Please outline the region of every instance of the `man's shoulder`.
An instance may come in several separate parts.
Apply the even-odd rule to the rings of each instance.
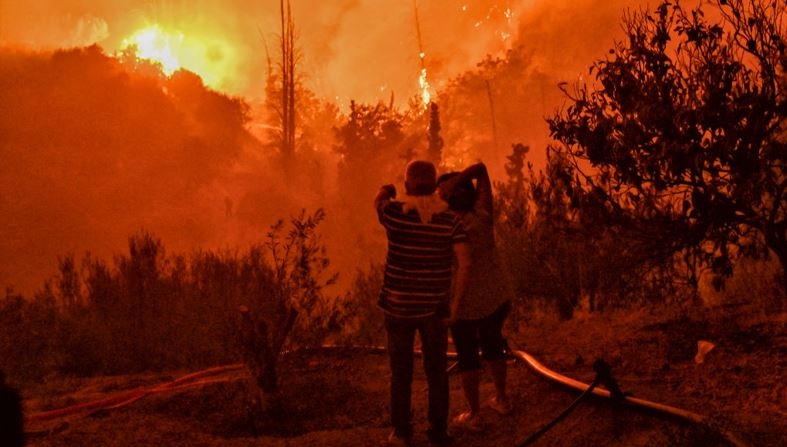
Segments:
[[[377,213],[380,218],[392,219],[397,220],[405,220],[409,219],[408,214],[405,210],[403,202],[395,200],[388,200],[383,203],[378,204],[377,209]]]

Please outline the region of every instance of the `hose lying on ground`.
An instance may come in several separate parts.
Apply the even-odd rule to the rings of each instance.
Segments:
[[[581,391],[588,391],[595,395],[607,398],[612,398],[610,391],[599,387],[592,387],[584,383],[559,374],[547,368],[526,352],[520,350],[512,349],[512,354],[541,376],[553,382]],[[623,395],[615,396],[617,402],[665,414],[675,416],[706,427],[710,427],[708,418],[702,415],[671,406]],[[748,447],[748,445],[727,430],[717,428],[715,429],[727,442],[736,447]]]
[[[586,390],[555,418],[536,432],[527,438],[524,442],[520,443],[517,447],[525,447],[530,445],[537,441],[542,435],[556,425],[578,406],[580,403],[592,395],[594,389],[598,386],[602,384],[607,387],[610,392],[610,396],[616,403],[625,396],[612,376],[611,368],[604,360],[599,359],[594,362],[593,366],[596,376],[593,381]]]
[[[245,377],[220,377],[228,373],[243,370],[246,366],[240,363],[231,365],[219,366],[189,374],[172,381],[152,387],[141,387],[133,390],[120,392],[111,396],[91,402],[82,403],[59,409],[31,414],[25,418],[26,422],[46,421],[63,417],[102,410],[116,409],[134,402],[151,394],[176,391],[182,389],[198,387]],[[624,396],[599,387],[589,385],[559,374],[547,368],[529,354],[520,350],[512,349],[511,354],[541,376],[551,381],[580,391],[590,394],[608,398],[613,398],[622,403],[678,417],[700,425],[709,426],[707,417],[674,407],[628,396]],[[375,353],[383,353],[386,349],[379,347],[358,348],[327,345],[322,348],[329,350],[362,350]],[[747,444],[738,439],[734,434],[722,429],[716,429],[731,445],[738,447],[748,447]],[[456,358],[456,353],[449,353],[449,358]],[[572,405],[571,410],[581,399],[577,399]],[[208,379],[212,376],[220,376]]]
[[[193,373],[163,384],[149,387],[140,387],[132,390],[119,392],[104,398],[89,402],[82,403],[58,409],[34,413],[25,418],[26,423],[50,420],[63,417],[102,410],[116,409],[134,402],[148,395],[202,386],[213,383],[230,381],[233,377],[222,377],[207,379],[207,377],[220,375],[235,371],[241,370],[245,367],[242,363],[215,367]]]

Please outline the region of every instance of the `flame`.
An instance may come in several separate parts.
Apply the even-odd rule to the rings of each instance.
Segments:
[[[422,50],[419,55],[421,66],[419,77],[419,83],[421,95],[421,100],[423,108],[426,109],[428,108],[432,98],[431,91],[431,87],[427,78],[427,70],[425,66],[425,54]]]
[[[137,49],[137,57],[141,59],[145,59],[160,63],[165,74],[170,75],[175,71],[182,67],[176,52],[180,52],[183,46],[184,35],[179,32],[170,34],[164,31],[157,25],[153,25],[135,32],[131,37],[124,39],[123,44],[124,49],[134,45]]]
[[[419,83],[421,90],[421,98],[423,107],[426,109],[431,101],[430,85],[427,79],[427,69],[422,67],[419,77]]]
[[[136,48],[136,55],[139,59],[143,59],[159,63],[163,72],[168,76],[180,69],[186,69],[200,76],[205,84],[213,88],[223,87],[235,70],[237,62],[236,52],[224,40],[205,34],[188,34],[178,30],[171,30],[155,23],[138,30],[122,41],[121,49]]]

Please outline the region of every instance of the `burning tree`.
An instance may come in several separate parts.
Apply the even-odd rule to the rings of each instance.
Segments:
[[[732,273],[735,259],[741,256],[760,258],[774,253],[787,273],[787,187],[784,121],[787,111],[785,73],[787,62],[784,29],[785,3],[760,0],[715,0],[707,16],[702,6],[689,10],[682,7],[679,1],[663,1],[652,13],[644,11],[625,14],[623,22],[628,41],[616,44],[606,59],[595,62],[590,69],[598,82],[592,86],[578,84],[568,96],[572,104],[548,120],[551,135],[564,145],[557,149],[573,161],[577,173],[573,192],[582,198],[576,201],[587,221],[626,230],[626,234],[647,246],[653,256],[666,258],[679,252],[697,265],[708,266],[716,273],[715,285],[719,286]]]

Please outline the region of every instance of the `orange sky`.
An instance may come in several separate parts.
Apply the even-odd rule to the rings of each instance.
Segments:
[[[469,68],[486,55],[500,53],[521,35],[520,25],[524,23],[532,40],[527,43],[549,63],[560,51],[597,42],[607,46],[619,28],[616,24],[623,7],[647,4],[644,0],[466,0],[333,0],[324,2],[292,0],[302,57],[301,66],[314,90],[326,98],[336,98],[344,105],[351,99],[363,102],[388,101],[392,91],[398,104],[402,104],[418,90],[419,50],[415,20],[415,4],[420,18],[421,42],[431,84],[438,88],[452,76]],[[180,37],[184,46],[191,46],[192,59],[201,59],[199,72],[210,86],[229,94],[255,98],[260,96],[265,70],[264,40],[272,47],[279,31],[278,0],[161,0],[153,1],[121,0],[38,0],[24,1],[0,0],[0,44],[18,44],[40,48],[83,46],[97,43],[110,54],[123,46],[123,41],[139,30],[155,24]],[[594,23],[583,23],[578,30],[560,20],[570,15],[595,18]],[[575,60],[577,67],[557,67],[553,69],[577,71],[587,66],[587,61]]]

